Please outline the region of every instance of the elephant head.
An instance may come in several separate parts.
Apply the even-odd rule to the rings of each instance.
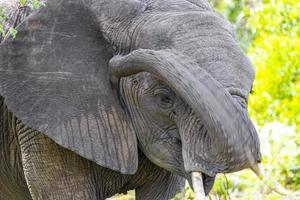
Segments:
[[[196,183],[199,178],[207,193],[211,188],[215,175],[221,172],[226,173],[251,168],[258,172],[257,167],[261,160],[259,141],[256,131],[247,113],[247,101],[254,77],[254,70],[248,59],[238,47],[231,25],[211,8],[205,0],[56,0],[48,2],[46,6],[23,22],[18,28],[19,32],[16,39],[7,38],[1,46],[0,59],[0,94],[4,96],[9,107],[25,124],[44,133],[59,144],[100,165],[127,174],[133,174],[137,168],[137,143],[142,151],[153,163],[193,181],[195,190],[200,190]],[[202,174],[197,179],[198,171]]]

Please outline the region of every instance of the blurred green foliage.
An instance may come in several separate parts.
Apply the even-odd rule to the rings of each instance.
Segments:
[[[214,8],[218,11],[228,20],[232,23],[235,29],[235,33],[240,46],[246,52],[248,48],[255,35],[254,31],[251,27],[247,26],[247,21],[249,17],[249,9],[254,6],[254,0],[244,1],[246,0],[210,0],[211,3]]]
[[[298,130],[300,127],[300,58],[300,0],[211,0],[211,2],[218,11],[222,13],[225,17],[234,24],[236,31],[236,35],[241,47],[247,53],[254,65],[256,72],[256,76],[253,88],[254,92],[249,99],[249,108],[251,116],[259,125],[263,125],[269,122],[279,121],[287,125],[295,126]]]
[[[251,115],[260,125],[276,120],[289,125],[294,125],[300,128],[300,39],[300,1],[296,0],[278,0],[276,1],[266,1],[257,4],[254,8],[250,10],[251,16],[249,17],[247,25],[253,29],[256,35],[249,48],[248,53],[256,69],[256,79],[254,85],[254,93],[251,97],[249,102]]]
[[[0,41],[5,37],[9,35],[11,35],[15,38],[17,34],[17,31],[9,21],[11,22],[15,16],[13,15],[16,14],[16,10],[9,10],[5,5],[7,4],[4,4],[5,2],[9,2],[9,0],[5,0],[4,2],[0,2]],[[27,6],[34,10],[38,9],[43,6],[45,6],[45,4],[43,0],[19,0],[15,2],[19,5],[17,5],[15,6],[20,8],[23,7],[27,7]]]
[[[0,39],[1,37],[1,36],[5,34],[5,30],[4,25],[8,18],[6,14],[5,9],[4,7],[0,5]]]
[[[37,9],[43,6],[45,6],[45,4],[43,0],[19,0],[19,5],[20,7],[29,6],[33,8],[33,9]]]

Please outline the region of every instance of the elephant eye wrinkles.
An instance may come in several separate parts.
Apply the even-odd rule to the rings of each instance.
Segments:
[[[175,95],[170,91],[166,89],[158,89],[156,90],[155,90],[153,94],[154,94],[154,95],[158,100],[159,105],[160,103],[160,107],[164,108],[165,109],[171,108],[173,106],[174,102]]]

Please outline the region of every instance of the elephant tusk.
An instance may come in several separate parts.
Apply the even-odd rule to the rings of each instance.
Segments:
[[[195,200],[206,200],[205,192],[203,184],[202,173],[200,172],[192,172],[191,175],[192,179],[192,183],[195,195]]]
[[[263,167],[259,164],[252,166],[251,169],[259,178],[260,179],[272,190],[278,193],[279,194],[284,195],[288,195],[288,191],[276,181],[273,178],[265,176],[265,173]]]

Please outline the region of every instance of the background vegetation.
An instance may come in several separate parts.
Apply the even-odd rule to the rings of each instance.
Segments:
[[[300,76],[300,0],[210,0],[211,3],[217,11],[221,13],[235,25],[237,39],[242,49],[245,51],[252,61],[256,70],[256,76],[253,91],[249,98],[249,109],[251,117],[256,123],[260,134],[263,157],[263,163],[271,177],[275,177],[283,185],[292,192],[290,196],[284,198],[276,194],[272,193],[256,178],[252,172],[245,170],[241,172],[228,175],[219,175],[210,196],[211,199],[273,200],[282,199],[300,199],[299,193],[300,189]],[[0,4],[0,38],[8,34],[16,35],[17,33],[9,22],[10,17],[6,7]],[[29,6],[35,10],[44,4],[38,0],[19,0],[19,7]],[[193,195],[191,189],[187,186],[184,198],[180,195],[174,199],[193,200]],[[132,191],[126,196],[118,196],[117,199],[133,199]]]

